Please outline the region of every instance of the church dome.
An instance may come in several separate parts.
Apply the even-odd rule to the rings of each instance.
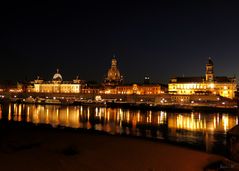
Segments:
[[[108,72],[107,76],[109,80],[119,80],[121,77],[119,70],[116,68],[110,68],[108,71]]]
[[[117,61],[115,57],[113,57],[111,62],[111,66],[108,70],[107,74],[104,80],[104,85],[107,86],[113,86],[121,84],[123,80],[123,78],[118,68],[117,67]]]
[[[53,77],[53,81],[62,81],[63,80],[61,74],[59,73],[59,69],[57,69],[57,73],[55,73]]]

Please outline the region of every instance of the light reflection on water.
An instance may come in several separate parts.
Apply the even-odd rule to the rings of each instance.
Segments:
[[[35,105],[15,104],[11,104],[8,106],[1,106],[0,111],[0,119],[5,118],[9,120],[31,122],[36,124],[43,123],[49,124],[54,127],[58,126],[62,126],[76,128],[80,128],[93,129],[110,133],[111,134],[123,134],[135,136],[152,137],[178,143],[183,143],[196,146],[203,150],[210,152],[217,152],[223,148],[225,149],[226,141],[226,132],[238,123],[238,116],[234,114],[224,113],[221,114],[217,113],[202,113],[197,112],[185,113],[171,113],[163,111],[155,111],[147,110],[145,111],[116,108],[95,107],[89,106],[73,106]]]

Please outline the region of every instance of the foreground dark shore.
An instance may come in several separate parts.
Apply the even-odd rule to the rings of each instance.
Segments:
[[[53,129],[47,125],[39,126],[35,126],[32,124],[25,124],[13,122],[9,123],[1,121],[0,126],[1,139],[0,144],[0,152],[1,170],[21,171],[34,170],[104,170],[202,170],[209,164],[215,161],[222,160],[223,157],[167,144],[140,139],[135,139],[124,137],[112,136],[89,131],[82,131],[71,129]]]

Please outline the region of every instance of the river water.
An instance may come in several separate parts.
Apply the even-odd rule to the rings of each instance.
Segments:
[[[91,129],[106,132],[115,135],[122,135],[146,138],[159,139],[166,142],[184,145],[204,151],[212,153],[225,154],[226,150],[226,132],[231,128],[238,124],[238,114],[222,113],[188,112],[188,113],[159,111],[143,110],[136,110],[117,108],[96,107],[90,106],[68,106],[46,105],[11,104],[7,105],[2,105],[0,109],[0,119],[5,119],[20,122],[30,122],[36,124],[42,123],[51,125],[55,127],[61,126],[65,127]]]

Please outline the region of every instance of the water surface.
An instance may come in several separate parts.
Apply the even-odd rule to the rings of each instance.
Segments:
[[[158,139],[172,143],[181,144],[202,150],[208,152],[221,154],[225,154],[226,148],[226,132],[238,123],[238,117],[236,114],[224,113],[204,113],[206,112],[172,113],[163,111],[141,110],[136,110],[117,108],[96,107],[88,106],[68,106],[46,105],[11,104],[1,106],[0,119],[5,119],[20,122],[30,122],[36,124],[42,123],[51,125],[54,127],[60,126],[76,128],[92,129],[109,133],[110,134],[117,134]]]

